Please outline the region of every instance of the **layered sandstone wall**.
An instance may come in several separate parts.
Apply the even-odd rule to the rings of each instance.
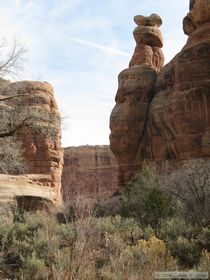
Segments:
[[[61,136],[60,131],[60,116],[53,93],[53,89],[50,84],[43,82],[37,82],[25,81],[13,83],[3,81],[0,85],[0,101],[1,128],[0,132],[8,132],[8,136],[1,137],[1,144],[7,143],[7,139],[11,143],[22,143],[23,158],[21,160],[25,161],[26,168],[23,172],[27,174],[27,180],[34,181],[34,176],[36,177],[36,184],[40,187],[32,193],[34,197],[42,197],[42,194],[46,188],[52,189],[49,198],[55,206],[61,203],[61,196],[60,192],[61,186],[61,177],[63,162],[63,152],[60,140]],[[21,192],[19,189],[21,184],[18,183],[21,177],[17,177],[17,187],[15,191],[15,180],[13,176],[12,188],[14,196],[16,191],[18,197]],[[5,196],[6,180],[0,180],[0,199]],[[14,151],[1,149],[1,157],[5,162],[5,157],[10,151],[10,154],[14,153],[14,158],[17,151],[14,144]],[[8,168],[1,169],[1,173],[13,173],[18,174],[17,169],[11,170],[11,164],[8,158]],[[25,184],[23,179],[22,187],[25,187],[25,195],[27,192],[28,183]],[[20,155],[17,155],[17,164],[19,160]],[[29,174],[38,174],[40,175],[31,175],[31,180]],[[28,191],[30,192],[30,187]],[[43,192],[41,190],[43,187]]]
[[[118,165],[114,156],[109,147],[110,146],[101,146],[90,146],[70,147],[64,149],[64,167],[62,177],[62,184],[63,194],[66,201],[70,198],[75,195],[79,195],[84,196],[95,201],[100,201],[107,198],[111,197],[115,193],[119,191],[118,182]]]
[[[210,0],[190,0],[190,11],[183,21],[184,32],[189,36],[186,44],[179,54],[158,73],[154,72],[154,79],[148,79],[150,76],[145,62],[141,73],[137,76],[133,61],[127,71],[133,74],[125,76],[119,75],[119,88],[116,97],[116,105],[111,115],[110,122],[111,133],[110,138],[110,145],[121,167],[121,176],[123,184],[134,174],[140,169],[141,163],[145,160],[163,164],[167,161],[175,162],[194,158],[210,156],[210,62]],[[146,41],[150,36],[144,27],[140,26],[146,38],[142,49],[134,53],[135,60],[142,62],[142,57],[149,58],[145,61],[151,61],[151,55],[145,51],[146,47]],[[143,21],[140,15],[141,25],[150,23],[150,17]],[[119,92],[123,92],[124,99],[119,100]],[[135,100],[135,104],[131,110],[131,100]],[[150,62],[149,69],[160,70],[154,68]],[[161,40],[156,40],[156,47],[161,46],[157,43]],[[147,40],[147,44],[151,46],[151,40]]]

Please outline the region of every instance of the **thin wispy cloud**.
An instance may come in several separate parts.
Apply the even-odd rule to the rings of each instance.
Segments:
[[[55,1],[54,6],[49,12],[49,20],[55,20],[61,16],[62,17],[64,13],[71,10],[71,8],[72,8],[78,4],[80,0],[70,0],[72,1],[67,0],[63,0],[62,4],[60,1]]]
[[[88,46],[93,48],[98,49],[105,52],[109,53],[113,55],[119,55],[129,57],[132,55],[130,54],[125,52],[117,49],[115,48],[110,47],[106,46],[96,43],[81,39],[77,38],[71,38],[72,41]]]
[[[167,0],[150,1],[140,0],[111,0],[103,1],[93,0],[0,0],[0,25],[1,35],[10,38],[17,37],[28,50],[26,66],[21,78],[32,80],[40,76],[44,80],[52,84],[59,107],[68,118],[66,122],[67,126],[63,133],[62,140],[64,146],[90,144],[109,144],[109,117],[115,102],[114,98],[117,90],[117,79],[118,73],[127,67],[135,47],[135,42],[132,35],[134,27],[133,16],[140,14],[148,15],[154,12],[160,14],[163,20],[161,28],[164,38],[164,54],[167,62],[181,49],[187,39],[184,35],[182,29],[182,20],[188,11],[188,1],[179,0],[171,2]]]

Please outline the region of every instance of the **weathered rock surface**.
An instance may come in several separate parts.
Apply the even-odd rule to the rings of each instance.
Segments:
[[[149,17],[137,16],[134,19],[138,25],[134,31],[134,37],[137,45],[135,51],[128,68],[121,72],[118,79],[119,83],[116,99],[116,105],[111,113],[110,122],[110,127],[111,131],[110,138],[110,146],[118,161],[120,166],[120,171],[123,176],[122,181],[127,180],[132,175],[133,171],[139,169],[139,160],[137,156],[139,145],[144,135],[150,102],[154,94],[153,91],[157,76],[157,72],[163,67],[164,59],[161,49],[162,45],[162,36],[158,28],[162,22],[158,15],[153,14]]]
[[[24,81],[16,83],[4,82],[0,84],[0,100],[3,99],[5,100],[0,102],[1,128],[0,132],[9,132],[16,131],[9,137],[15,140],[17,140],[23,144],[23,154],[27,167],[24,173],[31,174],[39,174],[37,177],[37,185],[44,189],[46,188],[45,181],[46,175],[48,178],[47,185],[53,194],[53,199],[51,199],[54,204],[59,204],[61,201],[60,187],[61,189],[61,177],[63,161],[63,153],[60,141],[60,117],[54,96],[52,87],[47,82],[38,82]],[[40,197],[40,192],[36,192],[34,191],[32,196],[36,196]],[[23,187],[26,187],[25,194],[27,191],[28,184],[24,183]],[[0,184],[0,198],[2,189]],[[7,98],[11,96],[17,96],[14,98]],[[17,185],[18,183],[20,177],[17,177]],[[13,187],[13,193],[15,193],[15,187]],[[17,188],[17,194],[19,195],[18,186]],[[28,192],[29,194],[31,192],[29,187]],[[15,180],[13,176],[13,186]],[[4,137],[0,139],[8,139]],[[4,151],[6,155],[8,151]]]
[[[210,157],[210,105],[210,65],[209,61],[210,53],[210,1],[196,0],[191,7],[191,12],[186,16],[191,18],[196,29],[190,32],[187,43],[182,50],[170,63],[166,65],[158,75],[157,81],[155,87],[155,95],[150,105],[147,126],[145,133],[144,139],[140,145],[138,156],[157,162],[163,162],[167,160],[174,160],[176,161],[199,157]],[[185,31],[185,19],[183,23]]]
[[[62,177],[62,188],[65,200],[68,201],[68,199],[75,195],[84,195],[86,198],[94,200],[96,202],[103,200],[110,197],[115,193],[119,191],[118,182],[118,165],[114,156],[110,150],[109,146],[81,146],[79,147],[70,147],[64,149],[64,167]]]
[[[17,175],[0,174],[0,202],[7,202],[15,200],[19,200],[21,198],[25,198],[26,201],[30,199],[31,208],[36,209],[42,209],[42,201],[48,201],[53,205],[57,204],[57,199],[58,199],[56,190],[51,188],[51,176],[42,174],[41,175],[37,174]],[[39,205],[33,205],[33,200],[39,203]],[[34,198],[31,201],[30,198]],[[36,200],[36,198],[39,199],[40,200]]]
[[[121,173],[124,182],[138,170],[143,160],[152,161],[161,164],[167,161],[179,161],[193,158],[210,156],[210,49],[210,0],[190,0],[190,11],[183,21],[184,32],[189,35],[186,45],[179,54],[157,74],[157,80],[150,84],[151,97],[148,101],[148,89],[140,89],[143,78],[145,82],[145,72],[141,73],[139,79],[135,81],[136,90],[130,89],[130,86],[124,83],[123,92],[128,94],[124,94],[125,98],[118,110],[114,109],[114,126],[113,123],[113,112],[111,116],[111,148],[115,154],[121,167]],[[128,110],[127,101],[130,105],[131,96],[135,96],[137,109],[133,110]],[[142,53],[136,55],[136,61],[141,60]],[[138,96],[144,96],[146,101],[144,104],[141,99],[137,99]],[[141,118],[140,119],[135,111],[141,112]],[[119,107],[118,94],[118,92],[116,100]],[[128,144],[123,146],[124,142]],[[131,65],[130,71],[133,70]],[[119,91],[121,87],[119,83]]]

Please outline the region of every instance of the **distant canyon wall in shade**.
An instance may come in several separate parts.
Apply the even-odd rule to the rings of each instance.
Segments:
[[[76,195],[83,196],[96,202],[101,201],[110,197],[119,191],[118,182],[118,164],[114,156],[109,147],[105,145],[90,146],[86,145],[88,146],[70,147],[64,149],[64,167],[62,177],[62,188],[64,200],[68,201],[68,199]]]

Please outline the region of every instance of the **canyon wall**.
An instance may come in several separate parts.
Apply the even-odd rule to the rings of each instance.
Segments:
[[[64,167],[62,177],[62,186],[64,198],[66,201],[76,195],[80,195],[93,200],[97,202],[105,199],[111,197],[115,193],[119,192],[118,183],[118,165],[115,158],[113,154],[110,150],[109,146],[85,146],[64,148]]]
[[[181,51],[173,60],[161,69],[162,64],[156,70],[151,62],[149,64],[149,70],[155,69],[154,78],[149,80],[148,70],[145,62],[142,71],[139,76],[135,74],[136,70],[135,64],[130,63],[130,68],[123,71],[128,71],[133,74],[125,76],[119,75],[119,88],[116,97],[116,105],[111,115],[110,122],[111,133],[110,138],[110,146],[120,164],[121,180],[122,185],[134,174],[140,169],[141,163],[143,160],[155,162],[160,165],[168,161],[180,161],[192,158],[206,157],[210,157],[210,41],[210,0],[195,0],[190,2],[190,11],[183,21],[183,26],[185,34],[189,36],[186,44]],[[150,61],[148,53],[145,56],[145,49],[148,45],[151,46],[151,40],[144,41],[142,50],[138,53],[134,52],[135,60],[142,63],[141,56],[145,57],[146,61]],[[145,18],[139,15],[140,21],[139,29],[146,35],[145,26],[152,26],[151,17]],[[123,90],[124,99],[119,100],[119,93]],[[131,100],[135,100],[134,108],[131,109]],[[157,39],[156,44],[156,48],[162,46]],[[135,31],[134,29],[134,36],[136,40]],[[135,87],[131,87],[135,82]],[[146,38],[150,38],[149,34]],[[152,57],[156,57],[154,53]]]
[[[185,18],[183,22],[184,33],[189,36],[186,44],[181,51],[170,63],[166,65],[158,75],[154,90],[155,95],[150,105],[148,117],[147,128],[144,139],[139,148],[139,152],[138,156],[157,162],[168,160],[173,160],[177,161],[184,160],[191,158],[206,157],[210,157],[210,65],[210,1],[200,0],[195,1],[191,1],[191,10]]]
[[[1,81],[0,86],[0,128],[0,137],[1,145],[0,152],[1,162],[0,167],[1,173],[11,174],[9,175],[0,176],[0,200],[4,200],[5,196],[5,189],[8,188],[8,193],[12,193],[11,197],[18,197],[22,195],[26,196],[28,191],[28,196],[43,198],[49,200],[55,205],[59,205],[62,200],[60,191],[61,187],[61,177],[63,162],[63,152],[60,140],[61,136],[60,131],[60,116],[53,93],[53,88],[47,82],[37,82],[25,81],[14,83],[7,81]],[[26,177],[18,175],[20,173],[28,174]],[[27,191],[28,185],[32,186]],[[8,182],[4,177],[8,176]],[[17,183],[15,188],[15,180]],[[34,188],[32,192],[29,190]]]

